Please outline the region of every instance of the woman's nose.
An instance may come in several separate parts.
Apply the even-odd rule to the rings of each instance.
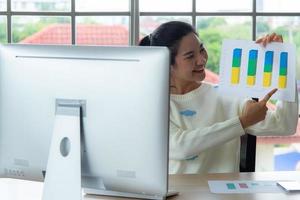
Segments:
[[[204,55],[199,54],[196,59],[196,63],[197,65],[201,65],[205,64],[207,59],[206,58]]]

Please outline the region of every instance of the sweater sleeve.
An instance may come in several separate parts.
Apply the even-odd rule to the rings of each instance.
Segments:
[[[262,121],[252,126],[248,127],[245,131],[247,133],[259,136],[282,135],[291,135],[295,133],[297,128],[298,118],[298,94],[296,91],[296,101],[294,102],[286,102],[278,101],[276,105],[276,110],[274,111],[268,111],[265,120]]]
[[[198,128],[190,130],[184,130],[176,125],[171,120],[170,125],[170,159],[176,160],[180,160],[187,159],[196,155],[200,154],[200,152],[205,150],[213,146],[221,144],[244,134],[244,130],[241,125],[239,118],[240,117],[236,117],[219,123],[216,123],[210,127]]]

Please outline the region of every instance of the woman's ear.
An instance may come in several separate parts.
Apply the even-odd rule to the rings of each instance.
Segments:
[[[174,72],[175,71],[171,70],[170,77],[170,92],[176,94],[174,93],[178,93],[177,92],[175,81],[175,77]]]
[[[170,76],[173,78],[175,74],[175,66],[174,65],[170,65]]]
[[[174,65],[170,65],[170,71],[172,72],[174,69]]]
[[[171,64],[170,77],[170,81],[172,86],[174,83],[174,78],[175,74],[174,76],[174,70],[172,65]]]
[[[175,70],[176,68],[176,63],[170,65],[170,70],[171,72]]]

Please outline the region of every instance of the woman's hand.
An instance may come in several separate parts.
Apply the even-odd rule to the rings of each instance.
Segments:
[[[245,105],[242,114],[242,116],[240,116],[240,120],[241,124],[244,129],[261,121],[265,119],[267,112],[268,109],[266,105],[268,101],[271,97],[277,90],[278,89],[274,89],[268,93],[263,99],[257,102],[253,100],[249,100]]]
[[[278,35],[275,33],[271,33],[273,34],[268,34],[265,36],[256,40],[256,43],[260,43],[261,44],[265,47],[268,43],[275,42],[281,42],[282,44],[283,40],[282,35]]]

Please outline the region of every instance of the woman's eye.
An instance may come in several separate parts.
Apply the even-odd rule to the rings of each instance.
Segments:
[[[205,51],[205,48],[203,44],[201,44],[200,47],[200,53],[201,53]]]
[[[190,59],[194,57],[194,55],[189,55],[191,56],[186,57],[186,59]]]

